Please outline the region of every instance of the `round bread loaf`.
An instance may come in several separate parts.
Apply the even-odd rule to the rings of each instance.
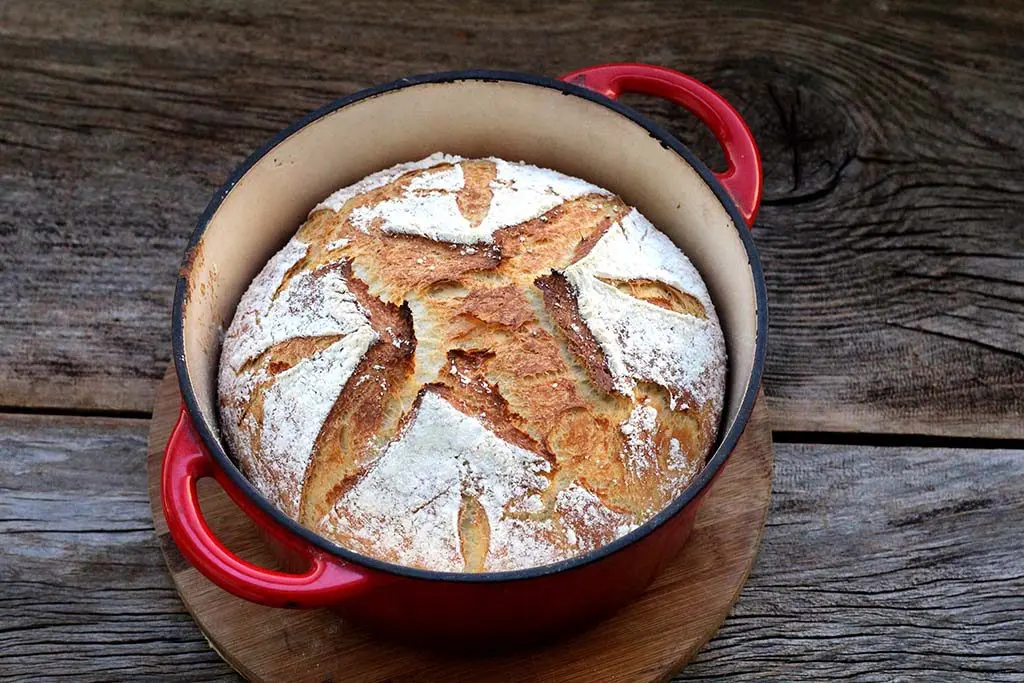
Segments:
[[[421,161],[395,166],[338,191],[315,208],[297,234],[269,261],[244,294],[224,339],[219,374],[220,427],[229,449],[251,482],[289,516],[342,546],[388,562],[440,571],[499,571],[550,564],[607,544],[645,522],[681,492],[703,464],[715,440],[723,403],[726,361],[723,335],[705,285],[692,263],[639,213],[607,190],[551,170],[494,158],[469,160],[437,153]]]

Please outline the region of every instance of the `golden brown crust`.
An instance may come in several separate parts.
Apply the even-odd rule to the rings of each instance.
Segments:
[[[457,193],[456,200],[461,213],[474,227],[480,225],[487,213],[491,204],[493,196],[491,185],[496,176],[496,168],[494,162],[487,160],[472,160],[461,163],[466,185]]]
[[[379,338],[368,350],[331,409],[315,442],[311,462],[305,476],[300,521],[311,526],[324,516],[351,481],[367,464],[374,451],[375,439],[391,440],[397,430],[397,423],[389,430],[382,429],[387,419],[386,409],[412,375],[415,346],[412,317],[408,307],[388,304],[368,294],[366,285],[353,276],[350,263],[344,261],[342,266],[352,292],[361,306],[367,309],[371,323]]]
[[[547,276],[537,278],[534,283],[543,294],[546,308],[566,340],[572,352],[584,366],[592,381],[602,390],[609,393],[614,391],[612,378],[602,349],[580,315],[577,303],[564,276],[559,273],[552,273]]]
[[[598,278],[604,282],[611,285],[635,298],[649,302],[661,308],[703,319],[707,317],[705,308],[695,296],[681,291],[667,284],[643,278],[637,278],[626,280],[618,280],[610,278]]]
[[[489,382],[485,367],[494,357],[495,353],[453,350],[448,353],[447,360],[438,377],[438,382],[427,386],[425,390],[433,391],[458,410],[468,415],[476,417],[502,440],[551,459],[551,455],[544,446],[519,427],[524,423],[522,417],[513,412],[498,386]]]
[[[460,548],[465,564],[465,571],[472,572],[484,571],[489,548],[490,527],[486,512],[484,508],[476,497],[468,494],[462,494],[458,517]]]
[[[612,223],[622,218],[629,210],[620,198],[597,194],[590,194],[565,202],[534,219],[499,230],[494,234],[494,241],[501,255],[500,271],[507,277],[521,283],[529,282],[532,276],[563,268],[588,253]]]
[[[502,287],[473,289],[458,302],[462,305],[457,310],[458,314],[471,316],[482,322],[515,329],[534,319],[534,312],[520,290],[511,283]]]
[[[273,345],[256,356],[249,359],[238,369],[238,373],[250,372],[261,365],[271,377],[292,367],[299,362],[324,349],[341,339],[342,335],[338,334],[332,334],[313,337],[298,337],[285,340]]]
[[[385,560],[433,568],[423,553],[407,524],[407,538],[385,540],[358,504],[360,489],[417,421],[427,394],[474,421],[537,468],[495,508],[494,492],[482,488],[488,475],[467,460],[451,463],[458,477],[409,508],[408,516],[432,515],[430,525],[451,517],[453,540],[436,556],[468,572],[515,567],[560,559],[607,543],[650,517],[681,491],[699,468],[715,439],[720,404],[698,402],[681,389],[638,380],[631,395],[621,391],[604,348],[581,313],[577,293],[563,272],[592,253],[605,235],[632,211],[621,199],[596,188],[567,198],[525,220],[495,228],[489,243],[451,244],[420,235],[392,233],[382,218],[358,219],[368,211],[406,198],[436,198],[447,193],[466,225],[479,229],[507,184],[494,160],[461,160],[418,167],[348,197],[335,208],[314,210],[294,239],[306,249],[275,273],[270,302],[301,286],[323,286],[337,272],[367,323],[368,330],[292,337],[272,344],[238,365],[236,376],[251,378],[227,395],[222,368],[221,404],[230,443],[247,451],[242,466],[266,488],[282,503],[297,495],[299,521],[350,547]],[[373,337],[330,404],[305,464],[297,460],[302,483],[295,490],[261,453],[262,432],[276,420],[264,410],[264,396],[282,374],[358,335],[371,333]],[[699,296],[651,277],[601,277],[597,280],[643,305],[718,324]],[[511,477],[494,489],[514,488]],[[459,180],[458,190],[446,189],[454,177]]]

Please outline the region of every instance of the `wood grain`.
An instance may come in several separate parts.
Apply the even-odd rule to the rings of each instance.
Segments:
[[[191,681],[227,675],[228,671],[194,626],[171,583],[153,530],[146,489],[146,421],[0,416],[0,680],[37,680],[46,677],[80,680],[162,680]]]
[[[1024,451],[777,444],[773,498],[759,560],[731,617],[679,680],[887,680],[1012,681],[1024,675],[1024,499]],[[81,680],[238,680],[210,649],[174,591],[151,525],[145,473],[146,421],[0,416],[0,680],[38,680],[41,672]]]
[[[773,504],[759,562],[737,607],[716,638],[685,673],[684,679],[716,677],[728,670],[728,680],[838,680],[1020,681],[1024,675],[1024,562],[1018,549],[1024,544],[1024,451],[780,445]]]
[[[744,434],[703,505],[687,545],[642,596],[622,610],[583,633],[529,650],[490,656],[469,657],[429,652],[380,640],[326,610],[279,610],[248,603],[219,589],[183,560],[168,531],[160,495],[160,475],[167,441],[178,417],[181,402],[175,375],[170,370],[158,389],[150,431],[148,455],[149,489],[156,534],[161,541],[171,577],[185,605],[215,649],[249,681],[269,683],[282,680],[313,683],[338,678],[366,681],[511,681],[557,683],[592,679],[599,670],[602,683],[635,683],[666,680],[681,669],[715,633],[737,599],[757,554],[771,494],[773,451],[764,397],[760,395]],[[200,503],[221,541],[259,565],[278,566],[253,524],[215,484],[200,491]],[[250,628],[253,622],[263,625],[257,633]]]
[[[0,12],[0,405],[147,413],[155,384],[167,362],[170,301],[179,258],[192,225],[216,186],[247,153],[298,115],[356,89],[411,73],[480,65],[549,74],[607,60],[642,60],[686,70],[721,90],[748,119],[762,147],[766,174],[765,203],[755,231],[768,279],[772,326],[766,387],[776,429],[885,432],[1024,438],[1024,238],[1018,219],[1024,207],[1023,15],[1018,4],[991,1],[958,6],[933,0],[864,3],[760,2],[528,3],[334,3],[202,3],[102,0],[68,7],[57,0],[8,0]],[[708,160],[721,161],[707,133],[667,105],[632,99],[632,103],[668,124]]]

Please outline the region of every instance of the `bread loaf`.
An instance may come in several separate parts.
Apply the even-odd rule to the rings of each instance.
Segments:
[[[251,482],[286,514],[340,545],[388,562],[441,571],[498,571],[545,565],[605,545],[645,522],[681,492],[703,464],[715,440],[723,403],[726,360],[723,336],[706,287],[691,262],[638,212],[604,189],[557,172],[494,158],[469,160],[437,153],[421,161],[395,166],[336,192],[315,208],[297,234],[269,261],[244,294],[224,339],[219,374],[220,427],[229,450]]]

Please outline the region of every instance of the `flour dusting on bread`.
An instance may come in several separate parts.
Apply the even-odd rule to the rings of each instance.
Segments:
[[[352,212],[351,221],[364,232],[377,224],[385,233],[419,235],[438,241],[461,244],[492,243],[495,231],[534,219],[566,201],[590,194],[610,194],[605,190],[584,181],[547,169],[490,158],[496,169],[496,177],[490,184],[492,197],[488,211],[480,224],[475,225],[461,213],[455,194],[464,188],[463,173],[459,165],[424,174],[414,179],[399,197],[381,202],[371,207],[358,207]],[[462,159],[444,156],[445,162]],[[337,206],[337,200],[329,205]]]
[[[321,531],[337,534],[339,527],[356,539],[368,539],[366,551],[397,562],[404,561],[447,571],[463,571],[465,563],[460,551],[459,512],[464,496],[474,497],[486,512],[489,531],[484,541],[489,547],[487,570],[502,568],[502,558],[516,558],[515,562],[547,560],[555,549],[537,546],[543,543],[532,533],[524,533],[509,515],[514,504],[545,488],[548,482],[543,475],[552,469],[545,458],[500,439],[475,419],[455,409],[436,393],[425,391],[408,427],[390,444],[365,476],[339,499],[332,512],[318,525]]]
[[[634,209],[619,223],[611,227],[588,255],[565,270],[565,274],[576,293],[581,316],[604,351],[618,391],[630,394],[638,380],[646,380],[671,389],[676,400],[682,396],[686,406],[721,400],[724,390],[724,374],[715,360],[725,356],[724,339],[707,289],[693,265],[669,239]],[[703,307],[706,317],[679,313],[635,298],[608,283],[607,279],[630,280],[643,279],[662,282],[697,299]],[[687,343],[665,343],[666,340],[683,340]]]
[[[552,170],[496,159],[468,159],[439,153],[372,174],[317,204],[299,234],[268,262],[242,298],[223,342],[219,380],[221,428],[230,450],[252,483],[288,514],[341,545],[385,561],[443,571],[500,571],[548,564],[600,547],[630,532],[664,507],[696,475],[714,443],[725,388],[725,345],[713,304],[698,271],[664,234],[607,190]]]
[[[419,161],[402,163],[370,175],[352,185],[339,189],[315,206],[311,214],[322,209],[326,209],[336,212],[341,211],[347,202],[353,198],[384,186],[406,174],[419,169],[427,169],[443,163],[452,163],[457,161],[461,158],[441,153],[435,153]]]
[[[248,445],[231,428],[225,430],[234,453],[244,460],[254,447],[261,453],[257,478],[265,482],[261,489],[273,488],[278,504],[291,516],[296,516],[303,478],[316,437],[322,424],[352,372],[376,337],[365,312],[360,308],[339,268],[325,268],[303,272],[286,281],[286,275],[305,257],[309,247],[293,240],[270,261],[240,301],[234,320],[224,340],[219,380],[223,423],[244,426],[260,437]],[[330,344],[290,366],[270,352],[296,339],[306,340],[329,339]],[[261,413],[274,419],[261,421],[246,407],[252,400],[257,393]]]

